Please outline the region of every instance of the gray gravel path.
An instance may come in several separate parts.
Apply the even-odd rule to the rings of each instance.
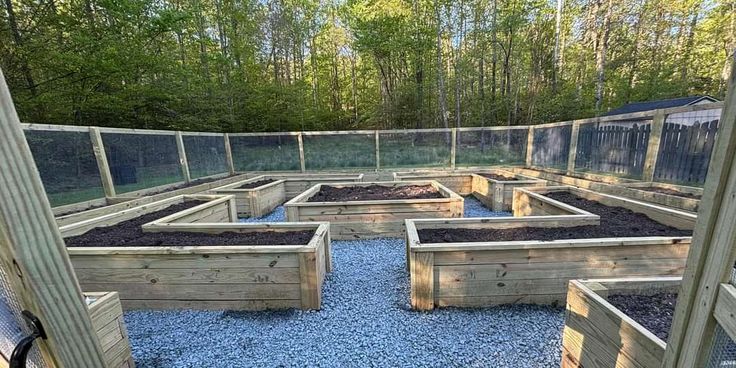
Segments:
[[[398,239],[333,242],[334,269],[323,286],[323,307],[321,311],[239,312],[177,311],[133,311],[124,313],[137,367],[466,367],[559,367],[561,335],[564,317],[563,309],[537,306],[506,306],[482,309],[440,309],[429,312],[414,312],[409,309],[408,275],[404,267],[404,243]]]

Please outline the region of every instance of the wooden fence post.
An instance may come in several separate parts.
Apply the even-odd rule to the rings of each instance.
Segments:
[[[453,170],[456,168],[456,160],[457,138],[457,128],[451,128],[451,152],[450,165]]]
[[[300,165],[300,169],[301,173],[306,171],[305,158],[303,141],[303,137],[302,132],[299,132],[297,136],[298,142],[299,153]]]
[[[378,130],[376,130],[375,133],[375,153],[376,167],[376,171],[379,171],[380,169],[380,134]]]
[[[718,135],[707,176],[703,195],[684,274],[662,367],[704,367],[712,345],[716,322],[714,311],[720,289],[719,284],[727,282],[733,267],[736,238],[735,226],[736,220],[736,198],[732,195],[736,186],[736,78],[736,64],[731,75],[729,93],[720,119]]]
[[[109,165],[107,159],[104,146],[99,128],[95,127],[90,127],[90,137],[100,176],[102,186],[106,197],[111,198],[116,196],[116,193]]]
[[[191,181],[191,177],[187,157],[185,147],[183,141],[183,137],[181,132],[177,131],[175,134],[180,164],[182,173],[184,177],[185,182],[188,183]]]
[[[534,127],[530,125],[528,131],[527,144],[526,161],[525,166],[528,168],[532,167],[533,150],[534,134]]]
[[[47,335],[46,339],[37,339],[34,343],[40,350],[44,362],[50,367],[62,367],[97,368],[106,366],[104,352],[93,326],[63,240],[60,234],[31,152],[25,137],[3,75],[0,70],[0,182],[4,183],[0,195],[0,264],[11,293],[15,295],[20,308],[30,311],[39,319]]]
[[[573,175],[575,170],[575,165],[577,154],[577,146],[580,126],[581,124],[580,120],[575,120],[577,121],[573,121],[571,135],[571,139],[569,149],[567,167],[567,175]]]
[[[659,154],[660,144],[666,116],[662,110],[656,110],[652,123],[651,132],[649,137],[646,156],[643,168],[642,181],[654,181],[654,175],[656,168],[656,162]]]
[[[228,169],[228,171],[230,175],[234,175],[235,173],[234,163],[233,159],[232,150],[229,137],[229,133],[224,133],[224,139],[225,149],[226,161]]]

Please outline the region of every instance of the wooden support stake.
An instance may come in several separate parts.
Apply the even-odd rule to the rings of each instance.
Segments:
[[[318,269],[317,254],[314,252],[306,252],[298,254],[299,260],[300,288],[301,292],[301,305],[302,309],[320,309],[321,301],[321,288],[318,282]]]
[[[225,151],[226,157],[226,161],[228,169],[230,175],[234,175],[235,174],[235,170],[232,152],[232,150],[228,133],[225,133],[224,136]]]
[[[716,323],[714,312],[720,284],[727,281],[733,267],[736,238],[736,198],[733,194],[736,188],[736,66],[731,75],[729,93],[720,119],[718,135],[711,159],[692,243],[688,256],[687,265],[677,303],[674,318],[662,367],[704,367],[712,345]],[[660,122],[665,119],[660,115]]]
[[[451,128],[451,160],[450,164],[452,170],[456,168],[456,157],[457,135],[457,129],[455,128]]]
[[[375,131],[375,145],[376,171],[380,170],[380,135],[379,131]]]
[[[582,124],[579,120],[573,122],[572,128],[570,145],[568,157],[567,168],[567,174],[572,175],[575,170],[575,164],[577,152],[577,146],[580,126]]]
[[[526,165],[525,165],[527,168],[532,167],[533,159],[532,161],[533,156],[534,128],[533,126],[529,126],[528,132],[527,143],[526,161]]]
[[[663,131],[666,116],[662,110],[656,110],[652,123],[648,144],[646,156],[643,169],[642,181],[654,181],[654,175],[656,167],[656,162],[659,154],[660,142]]]
[[[432,310],[434,307],[434,252],[410,252],[410,258],[411,278],[410,282],[411,294],[411,304],[413,309],[420,310]]]
[[[38,317],[47,335],[47,339],[37,339],[34,343],[40,350],[44,363],[50,367],[63,367],[98,368],[106,365],[102,346],[92,325],[89,313],[42,184],[3,75],[0,70],[0,181],[2,188],[0,192],[0,266],[4,271],[10,290],[17,298],[20,308],[27,310]],[[18,321],[19,325],[25,326],[25,322]]]
[[[181,132],[177,131],[175,134],[178,152],[181,169],[185,182],[188,183],[191,181],[191,177],[183,139]]]
[[[303,136],[301,132],[299,132],[297,136],[298,142],[299,153],[300,163],[300,168],[301,172],[305,172],[306,170],[305,160],[304,149],[303,140]]]
[[[111,198],[116,196],[114,184],[105,151],[99,128],[95,127],[90,127],[90,136],[94,155],[95,155],[102,186],[106,197]]]

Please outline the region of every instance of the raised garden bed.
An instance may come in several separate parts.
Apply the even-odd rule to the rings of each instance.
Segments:
[[[123,312],[119,296],[117,292],[91,292],[83,294],[89,301],[88,308],[93,328],[96,332],[102,346],[104,353],[106,362],[108,367],[123,368],[131,368],[135,367],[133,359],[127,331],[123,317]]]
[[[626,195],[629,197],[649,202],[658,203],[667,206],[697,213],[703,193],[703,188],[655,182],[642,182],[640,183],[634,183],[622,184],[623,187],[634,190],[635,194]]]
[[[674,310],[674,303],[681,281],[680,277],[655,277],[647,278],[571,280],[568,289],[566,318],[563,333],[562,367],[627,367],[660,368],[666,348],[666,337],[670,327]]]
[[[397,172],[393,173],[395,181],[430,180],[435,180],[449,189],[463,196],[472,195],[494,211],[510,211],[513,195],[513,189],[517,187],[540,186],[546,185],[545,181],[513,173],[509,171],[497,169],[490,170],[458,171],[404,172]]]
[[[429,185],[442,198],[406,199],[395,199],[328,201],[314,202],[309,199],[319,194],[325,184],[318,184],[286,203],[285,207],[288,221],[328,221],[331,225],[332,236],[336,239],[349,239],[387,237],[401,237],[405,233],[404,220],[411,218],[451,218],[462,217],[464,199],[435,181],[418,181],[416,182],[375,182],[331,184],[330,187],[343,188],[351,188],[357,192],[364,188],[377,185],[387,188],[397,188]]]
[[[60,207],[53,208],[56,215],[56,221],[59,226],[63,226],[102,216],[109,214],[113,214],[131,208],[173,197],[184,195],[201,193],[205,194],[210,192],[211,189],[235,182],[245,180],[246,174],[239,175],[216,179],[216,180],[176,189],[172,189],[170,186],[168,191],[142,197],[131,197],[127,196],[105,199],[101,199],[98,207],[91,209],[87,209],[89,204],[85,207],[81,207],[82,204],[70,205],[71,206],[80,206],[73,209],[69,206],[65,206],[67,209]]]
[[[286,200],[290,200],[310,188],[317,184],[324,183],[337,183],[358,182],[362,182],[365,174],[335,173],[303,174],[304,173],[291,173],[289,174],[263,174],[265,178],[280,180],[285,180],[285,192]]]
[[[431,309],[435,306],[475,307],[512,303],[557,304],[564,302],[568,280],[595,277],[676,276],[683,273],[696,217],[692,214],[572,187],[547,187],[543,188],[517,188],[515,198],[515,215],[527,217],[437,220],[429,219],[407,220],[407,249],[412,288],[411,292],[412,306],[416,309]],[[623,213],[624,226],[620,223],[611,227],[614,232],[596,230],[596,221],[603,223],[612,219],[580,208],[578,215],[571,215],[569,208],[574,206],[543,196],[550,193],[568,193],[606,206],[621,207],[612,211]],[[638,223],[644,219],[671,227],[669,231],[653,230]],[[625,221],[631,215],[628,211],[636,213],[630,222]],[[517,206],[516,199],[530,204]],[[622,232],[627,224],[631,226],[630,232]],[[646,236],[645,229],[652,230]]]
[[[234,195],[235,197],[238,216],[243,217],[260,217],[267,214],[277,207],[285,202],[285,180],[276,180],[262,176],[258,176],[253,178],[233,183],[228,185],[213,189],[212,192],[216,194]]]
[[[205,196],[185,196],[148,205],[61,228],[61,233],[71,244],[84,246],[67,247],[82,289],[86,291],[102,291],[113,290],[119,292],[123,307],[129,309],[207,309],[250,310],[295,308],[319,309],[321,301],[321,288],[325,275],[331,269],[329,225],[325,223],[262,223],[258,224],[228,223],[236,215],[232,196],[208,196],[215,199],[169,215],[167,209],[184,203],[187,199],[202,200]],[[137,222],[140,230],[133,232],[125,221]],[[118,236],[86,236],[96,232],[100,235],[107,231]],[[128,228],[121,234],[114,230],[119,225]],[[223,203],[227,203],[225,210],[215,210]]]
[[[697,212],[700,201],[697,197],[703,194],[701,188],[654,182],[645,182],[595,174],[580,174],[576,176],[569,176],[552,172],[537,170],[514,168],[508,169],[527,176],[539,178],[566,185],[571,185],[599,192],[647,202],[680,210],[692,212]]]

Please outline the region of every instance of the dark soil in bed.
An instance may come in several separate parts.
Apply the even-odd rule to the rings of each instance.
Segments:
[[[517,181],[518,179],[514,177],[512,177],[501,175],[489,173],[478,173],[478,175],[494,180],[499,181]]]
[[[256,188],[277,181],[273,179],[262,179],[264,180],[259,180],[254,182],[250,182],[237,187],[237,189],[251,189]]]
[[[174,205],[159,211],[146,214],[139,217],[110,226],[96,228],[78,236],[64,238],[67,247],[96,247],[100,246],[115,247],[150,246],[195,246],[252,245],[306,245],[314,234],[314,231],[266,232],[250,232],[246,233],[230,232],[215,234],[184,232],[165,232],[155,233],[143,232],[141,226],[147,223],[203,203],[203,201],[189,201]]]
[[[603,238],[659,236],[692,236],[692,230],[682,230],[659,223],[646,216],[624,208],[608,206],[582,198],[567,192],[553,192],[545,195],[548,197],[590,212],[600,216],[600,226],[595,225],[560,228],[544,228],[530,227],[506,229],[423,229],[418,231],[421,242],[429,243],[470,242],[495,241],[518,241],[533,240],[548,241],[562,239]]]
[[[643,191],[659,193],[668,195],[672,195],[685,198],[697,199],[701,199],[701,195],[683,192],[671,189],[666,188],[652,187],[636,187],[632,189],[642,190]]]
[[[608,297],[608,301],[615,307],[634,320],[661,339],[666,341],[671,327],[677,299],[677,293],[660,293],[648,296],[640,295],[612,295]]]
[[[426,199],[443,198],[440,192],[430,185],[411,185],[396,187],[389,187],[377,185],[348,187],[336,187],[327,185],[323,185],[318,193],[309,198],[307,202],[328,202],[351,201],[374,200],[393,200],[416,199]]]

